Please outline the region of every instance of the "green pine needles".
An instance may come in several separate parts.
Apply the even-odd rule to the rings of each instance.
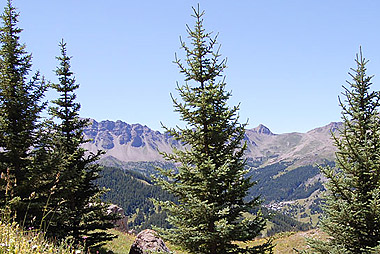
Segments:
[[[89,142],[83,138],[83,129],[88,121],[79,118],[80,105],[76,100],[75,90],[79,88],[70,69],[70,57],[67,56],[65,43],[60,43],[61,55],[57,58],[59,62],[56,72],[59,82],[50,86],[59,93],[59,98],[51,102],[55,105],[49,108],[51,119],[44,119],[39,116],[48,104],[42,101],[48,86],[38,73],[29,79],[29,73],[31,69],[31,55],[25,51],[25,46],[19,42],[21,30],[17,25],[19,15],[12,5],[12,1],[8,0],[2,17],[2,25],[0,29],[0,212],[10,214],[21,227],[34,229],[43,232],[44,236],[50,237],[56,240],[67,240],[76,245],[87,247],[97,247],[113,237],[104,230],[114,227],[112,223],[115,217],[106,213],[107,204],[100,201],[100,196],[105,192],[94,183],[101,168],[95,163],[103,152],[91,153],[82,148],[83,143]]]
[[[24,220],[30,201],[30,196],[33,191],[29,186],[35,186],[34,178],[38,173],[32,159],[37,149],[33,150],[32,147],[39,147],[39,141],[37,135],[40,126],[39,115],[47,104],[42,102],[47,86],[38,72],[29,80],[28,79],[31,68],[31,55],[25,51],[25,46],[19,42],[19,35],[23,29],[17,28],[18,14],[9,0],[1,16],[2,24],[0,31],[0,173],[3,175],[8,175],[11,183],[11,190],[7,191],[5,187],[7,183],[0,179],[0,205],[4,206],[7,201],[19,222]]]
[[[211,38],[211,33],[204,32],[203,19],[204,12],[200,12],[199,8],[194,10],[193,16],[196,21],[194,29],[187,28],[191,47],[181,40],[181,45],[186,54],[185,64],[176,57],[175,62],[185,77],[185,84],[176,86],[182,101],[173,98],[175,111],[179,113],[182,120],[187,124],[187,128],[165,128],[170,135],[181,142],[186,147],[184,151],[174,149],[172,154],[164,153],[164,157],[178,165],[178,171],[159,169],[163,178],[156,178],[157,183],[178,198],[178,202],[156,202],[168,212],[168,219],[173,228],[160,231],[165,238],[184,247],[192,253],[208,253],[212,254],[235,253],[263,253],[271,251],[271,243],[249,248],[240,248],[235,241],[248,241],[258,236],[265,226],[265,220],[259,212],[253,218],[243,217],[261,204],[258,198],[248,201],[245,198],[249,189],[254,185],[250,178],[246,178],[245,161],[243,157],[246,146],[243,141],[245,132],[245,124],[238,124],[238,106],[230,108],[227,103],[232,93],[225,91],[225,82],[222,73],[226,67],[225,60],[220,60],[219,47],[216,36]]]
[[[380,121],[378,108],[380,99],[379,92],[370,90],[372,76],[366,76],[366,65],[368,61],[364,58],[360,48],[360,52],[355,59],[356,67],[350,74],[352,81],[347,81],[349,86],[344,88],[345,101],[339,100],[342,111],[343,126],[338,135],[334,136],[334,141],[337,148],[336,157],[336,167],[320,168],[328,180],[326,184],[327,191],[324,209],[325,216],[322,221],[322,229],[332,238],[326,242],[312,241],[314,253],[378,253],[380,245]]]
[[[67,54],[66,43],[60,42],[61,56],[57,57],[59,64],[56,70],[56,74],[59,80],[58,84],[52,84],[52,87],[60,94],[59,98],[52,102],[56,105],[50,108],[50,114],[57,121],[50,123],[54,133],[52,140],[54,145],[53,156],[56,160],[56,167],[58,177],[56,185],[57,189],[52,199],[57,202],[55,212],[51,219],[50,232],[52,236],[60,238],[69,237],[77,244],[85,242],[86,246],[94,247],[107,240],[111,240],[114,237],[104,231],[95,231],[95,229],[105,229],[112,228],[115,217],[106,213],[107,205],[100,201],[100,197],[104,192],[95,184],[95,180],[99,177],[100,166],[95,163],[104,152],[99,150],[96,154],[88,153],[81,145],[89,141],[84,139],[83,130],[88,121],[79,117],[80,104],[76,102],[76,95],[74,92],[80,87],[75,81],[73,73],[70,69],[70,58]]]

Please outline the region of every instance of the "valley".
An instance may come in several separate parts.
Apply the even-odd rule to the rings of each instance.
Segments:
[[[335,149],[332,142],[331,133],[335,133],[342,123],[331,123],[325,126],[313,129],[306,133],[298,133],[274,134],[267,127],[260,125],[255,128],[246,130],[246,134],[244,140],[247,144],[246,159],[246,164],[249,171],[248,176],[257,183],[249,192],[248,199],[258,196],[262,199],[264,208],[273,214],[276,222],[271,221],[268,231],[274,233],[284,231],[306,229],[317,226],[319,221],[321,196],[324,190],[324,177],[320,174],[319,165],[333,165]],[[121,206],[129,217],[129,224],[131,228],[143,229],[149,227],[153,224],[164,226],[165,222],[164,215],[158,214],[149,198],[157,198],[170,199],[170,197],[152,183],[150,176],[156,174],[156,168],[175,168],[175,165],[163,160],[160,152],[170,152],[172,148],[185,149],[182,145],[167,135],[139,124],[130,124],[120,121],[99,121],[91,120],[91,125],[84,130],[85,138],[92,140],[85,144],[85,148],[94,153],[98,148],[107,152],[99,162],[105,166],[103,177],[99,181],[99,185],[110,189],[104,198]],[[287,223],[280,223],[279,214],[289,217]],[[301,223],[291,222],[290,218]]]

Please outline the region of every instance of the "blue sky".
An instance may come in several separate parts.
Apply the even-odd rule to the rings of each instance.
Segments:
[[[375,74],[373,89],[379,90],[380,54],[380,1],[356,1],[342,0],[300,1],[270,0],[266,1],[244,0],[235,1],[219,0],[196,1],[188,0],[148,0],[140,1],[112,0],[108,1],[84,0],[47,1],[43,0],[13,0],[20,13],[19,26],[24,29],[20,40],[26,43],[27,51],[33,54],[33,70],[40,70],[50,81],[56,81],[53,70],[57,64],[55,56],[59,55],[58,43],[63,38],[67,43],[68,52],[72,57],[72,68],[80,85],[78,99],[82,106],[81,115],[99,120],[121,120],[131,123],[140,123],[160,131],[160,122],[171,127],[180,123],[178,114],[173,112],[170,92],[176,97],[176,81],[182,83],[183,79],[173,61],[175,52],[183,59],[183,52],[180,48],[179,36],[187,37],[185,25],[193,26],[192,9],[198,2],[205,11],[205,29],[219,34],[222,55],[228,58],[226,74],[227,89],[232,91],[231,106],[241,102],[240,118],[242,123],[249,119],[250,129],[262,123],[275,133],[304,132],[340,119],[340,111],[337,98],[342,91],[342,86],[349,77],[347,73],[351,67],[355,67],[354,58],[361,44],[365,57],[369,59],[368,74]],[[48,99],[54,98],[54,93],[48,93]],[[7,1],[1,0],[3,7]]]

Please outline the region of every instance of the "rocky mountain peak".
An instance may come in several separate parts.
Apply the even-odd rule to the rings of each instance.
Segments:
[[[84,129],[84,137],[91,141],[87,143],[83,147],[92,152],[95,152],[99,149],[107,151],[107,156],[112,156],[122,161],[141,161],[164,160],[158,151],[165,152],[172,152],[172,145],[178,147],[182,146],[178,142],[172,139],[166,134],[162,134],[158,131],[154,131],[145,125],[137,124],[129,124],[119,120],[115,121],[111,121],[107,120],[98,122],[90,118],[90,125]]]
[[[343,125],[343,123],[341,122],[331,122],[328,126],[333,133],[340,129]]]
[[[332,122],[327,125],[322,127],[319,127],[309,131],[308,133],[311,134],[316,134],[320,133],[321,134],[330,135],[331,137],[331,133],[335,133],[336,132],[342,127],[343,123],[341,122]]]
[[[253,131],[259,134],[270,135],[274,135],[270,130],[270,129],[265,126],[261,124],[259,126],[253,129]]]

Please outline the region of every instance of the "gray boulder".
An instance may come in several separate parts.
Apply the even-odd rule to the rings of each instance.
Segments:
[[[142,231],[137,235],[135,240],[131,247],[129,254],[138,254],[159,253],[170,253],[170,251],[165,244],[162,239],[158,237],[157,233],[153,230],[147,229]]]
[[[116,229],[123,232],[127,232],[128,230],[128,226],[127,228],[128,222],[128,218],[125,216],[123,208],[113,204],[111,204],[107,209],[107,214],[114,214],[118,216],[119,218],[119,219],[113,222]]]

